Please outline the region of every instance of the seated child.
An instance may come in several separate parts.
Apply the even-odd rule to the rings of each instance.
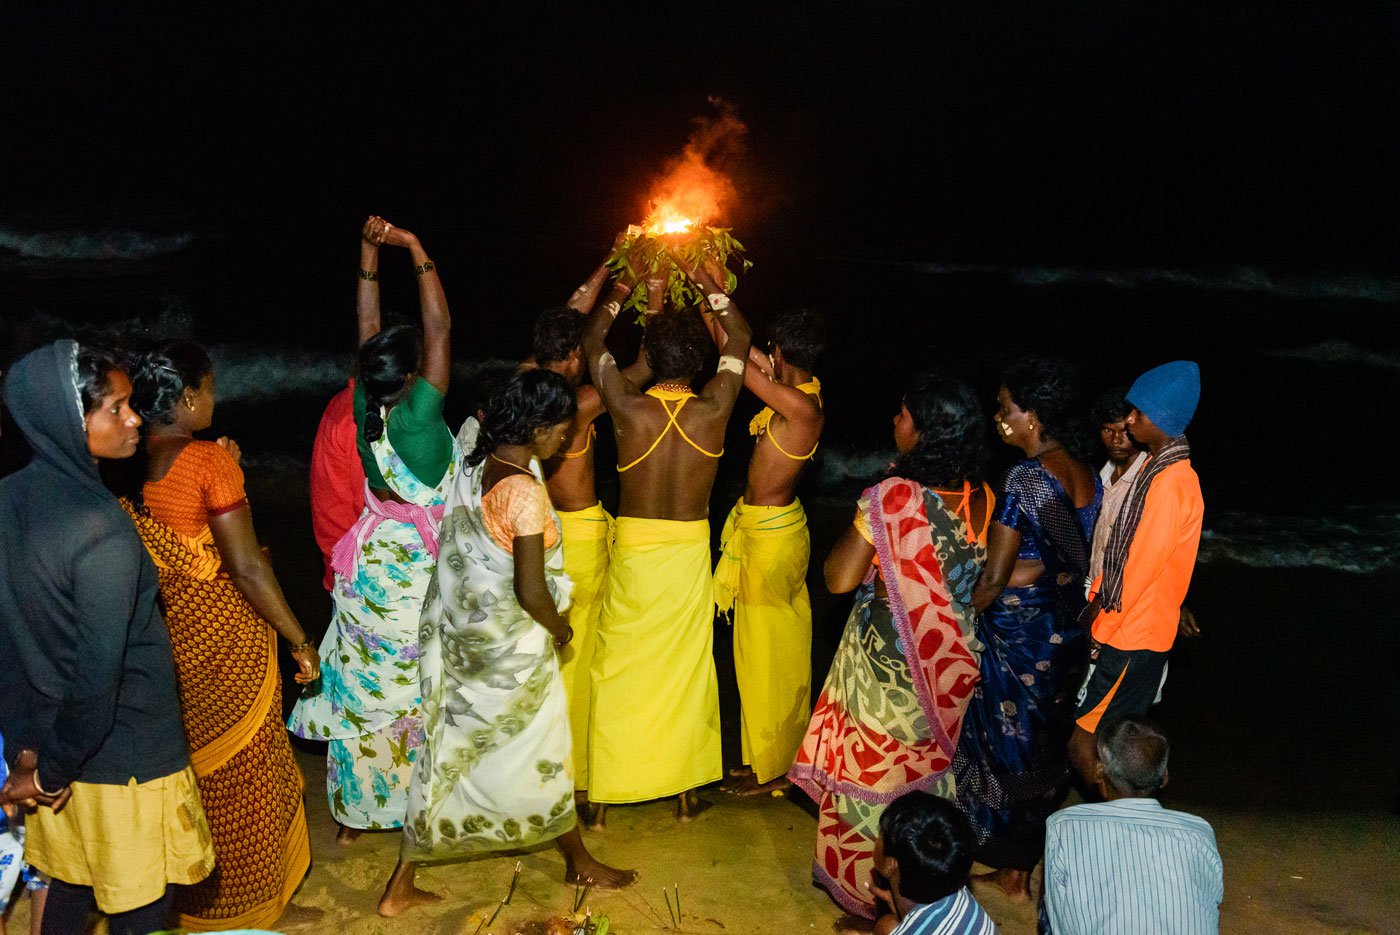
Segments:
[[[880,835],[876,842],[870,892],[894,910],[877,921],[874,935],[932,935],[937,932],[955,932],[970,935],[995,935],[998,929],[966,887],[971,869],[973,836],[968,820],[951,802],[925,792],[909,792],[886,807],[880,819]]]

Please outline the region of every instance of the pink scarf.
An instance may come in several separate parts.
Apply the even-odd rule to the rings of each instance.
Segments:
[[[373,534],[381,522],[386,519],[413,524],[427,551],[436,559],[439,551],[438,532],[445,510],[445,503],[426,508],[415,504],[379,499],[366,482],[365,495],[365,510],[357,521],[335,545],[332,554],[332,567],[336,574],[348,583],[354,579],[358,561],[364,544]]]

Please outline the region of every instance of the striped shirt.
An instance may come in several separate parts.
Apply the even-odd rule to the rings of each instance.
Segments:
[[[1164,808],[1153,798],[1126,798],[1108,802],[1078,805],[1057,812],[1048,818],[1045,860],[1045,900],[1053,935],[1201,935],[1218,932],[1218,907],[1223,898],[1222,864],[1210,824],[1197,816]]]
[[[964,888],[934,903],[919,905],[908,913],[891,935],[995,935],[999,931],[992,920],[972,896],[968,888]]]

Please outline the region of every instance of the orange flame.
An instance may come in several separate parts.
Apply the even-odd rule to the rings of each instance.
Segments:
[[[733,183],[720,167],[725,159],[742,153],[747,127],[737,116],[732,105],[716,96],[709,99],[719,112],[716,116],[695,118],[696,125],[681,155],[670,161],[663,174],[653,185],[649,198],[650,210],[643,226],[652,235],[686,234],[697,224],[707,224],[721,217],[737,196]]]

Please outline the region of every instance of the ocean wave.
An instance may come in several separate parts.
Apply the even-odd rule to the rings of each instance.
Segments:
[[[343,387],[351,371],[353,360],[350,354],[291,348],[271,348],[256,345],[227,344],[208,347],[216,372],[218,397],[221,402],[260,402],[298,395],[331,395]],[[483,375],[494,375],[512,370],[516,364],[499,358],[480,359],[453,363],[452,375],[455,382],[471,382]]]
[[[0,247],[31,259],[88,261],[93,260],[142,260],[179,251],[187,247],[195,239],[192,233],[156,234],[132,230],[67,231],[27,233],[0,227]]]
[[[1350,507],[1334,515],[1314,517],[1228,512],[1216,514],[1202,534],[1198,562],[1234,561],[1248,566],[1266,568],[1292,568],[1313,567],[1360,574],[1367,574],[1396,566],[1394,541],[1396,528],[1400,528],[1400,505]]]
[[[1386,352],[1373,350],[1340,340],[1330,340],[1304,347],[1271,349],[1263,352],[1267,355],[1324,365],[1359,364],[1393,370],[1400,370],[1400,350]]]
[[[1067,267],[1020,267],[992,265],[919,262],[912,265],[920,271],[935,276],[969,275],[998,275],[1018,284],[1033,287],[1067,284],[1097,284],[1114,288],[1133,289],[1147,286],[1168,285],[1210,291],[1262,293],[1293,299],[1349,299],[1383,303],[1400,303],[1400,280],[1359,275],[1325,276],[1294,276],[1274,275],[1252,267],[1239,267],[1213,272],[1195,272],[1177,269],[1146,267],[1118,269]]]
[[[858,483],[864,486],[876,482],[897,454],[892,450],[879,450],[872,452],[861,452],[838,449],[826,449],[817,457],[818,487],[826,491],[840,491]]]

